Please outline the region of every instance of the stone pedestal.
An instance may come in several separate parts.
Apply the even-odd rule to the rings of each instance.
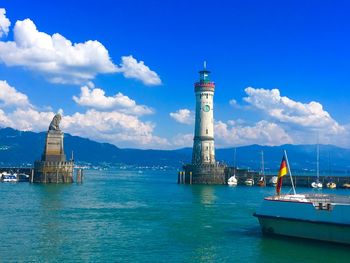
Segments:
[[[34,176],[32,181],[35,183],[73,183],[73,179],[74,163],[73,161],[35,161],[34,166]]]
[[[49,130],[47,134],[47,136],[43,155],[42,156],[42,161],[47,161],[62,162],[66,160],[66,157],[64,153],[63,143],[63,139],[64,135],[62,131],[50,130]]]
[[[66,157],[64,153],[63,141],[64,135],[62,131],[58,130],[48,130],[47,136],[43,154],[40,161],[35,161],[34,166],[34,174],[31,182],[38,183],[73,183],[73,178],[74,164],[73,160],[69,161],[66,161]]]

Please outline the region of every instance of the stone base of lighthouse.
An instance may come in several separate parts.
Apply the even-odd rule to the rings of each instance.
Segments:
[[[198,165],[188,164],[183,166],[183,173],[179,174],[178,183],[191,184],[226,184],[228,179],[227,166],[222,164],[202,164]]]

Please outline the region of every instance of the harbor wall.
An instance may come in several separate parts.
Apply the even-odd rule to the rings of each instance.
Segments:
[[[184,165],[183,170],[178,173],[178,184],[227,184],[227,179],[235,174],[238,181],[238,185],[244,185],[245,179],[253,179],[256,184],[260,180],[261,176],[258,172],[252,171],[245,169],[234,169],[233,167],[229,167],[217,165],[203,165],[199,166],[189,165]],[[319,177],[319,181],[323,183],[324,187],[328,182],[332,182],[336,183],[339,188],[344,184],[350,184],[350,176],[341,176],[327,175],[323,175]],[[312,182],[316,181],[317,177],[314,175],[303,175],[293,174],[293,181],[295,186],[306,187],[311,187]],[[286,175],[283,179],[283,186],[292,186],[290,176]],[[271,178],[278,175],[274,174],[266,174],[265,177],[267,184]]]

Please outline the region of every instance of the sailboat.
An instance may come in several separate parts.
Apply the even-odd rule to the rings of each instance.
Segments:
[[[234,175],[229,178],[227,184],[230,186],[236,186],[238,183],[238,181],[236,177],[236,148],[234,148]]]
[[[323,188],[323,184],[320,182],[319,177],[319,144],[317,144],[317,177],[316,181],[312,182],[311,185],[312,188],[320,189]]]
[[[245,183],[246,186],[253,186],[254,184],[254,179],[252,178],[247,178],[244,183]]]
[[[274,187],[277,185],[278,177],[277,176],[272,176],[269,180],[268,184],[271,186],[275,186]]]
[[[266,187],[266,181],[264,169],[264,153],[262,149],[261,154],[261,176],[258,182],[258,186],[264,187],[265,185]]]
[[[271,177],[269,181],[269,185],[274,186],[276,186],[278,178],[276,177],[278,176],[274,176],[272,177]]]

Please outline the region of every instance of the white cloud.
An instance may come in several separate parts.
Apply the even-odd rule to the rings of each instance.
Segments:
[[[11,24],[10,20],[6,17],[6,10],[4,8],[0,8],[0,38],[7,35],[9,31],[9,28]]]
[[[154,124],[140,121],[136,116],[129,115],[115,111],[109,112],[103,112],[91,109],[84,113],[75,113],[70,116],[63,116],[61,128],[65,131],[72,134],[90,138],[99,141],[109,142],[119,146],[128,145],[142,147],[158,146],[160,149],[168,144],[167,140],[153,135]]]
[[[139,116],[153,113],[152,109],[144,105],[137,105],[135,101],[126,96],[119,92],[113,96],[106,96],[105,91],[99,88],[95,88],[91,82],[88,86],[81,87],[81,92],[79,97],[73,95],[73,100],[78,104],[82,106],[92,107],[93,108],[105,110],[116,109],[120,112],[133,115],[137,115]]]
[[[2,105],[5,106],[13,106],[22,107],[20,108],[31,106],[29,102],[28,97],[24,94],[19,92],[13,87],[9,85],[6,81],[1,81],[0,79],[0,101],[2,101]]]
[[[308,103],[303,103],[295,101],[287,97],[280,95],[280,91],[277,89],[267,90],[269,89],[255,89],[251,87],[244,89],[248,96],[243,99],[256,108],[261,110],[271,118],[281,123],[292,124],[296,127],[298,126],[307,129],[326,132],[329,134],[338,134],[344,132],[344,127],[334,120],[327,111],[325,111],[320,103],[312,101]]]
[[[188,147],[192,147],[193,143],[193,133],[185,134],[180,133],[175,136],[174,137],[171,142],[174,147],[179,148]]]
[[[214,127],[215,131],[216,145],[219,147],[223,147],[243,145],[259,144],[264,145],[269,145],[271,146],[289,143],[293,143],[294,142],[290,135],[281,127],[274,123],[271,123],[263,120],[258,122],[253,125],[242,125],[237,122],[233,121],[228,121],[227,123],[220,121],[216,122]]]
[[[154,124],[149,122],[144,122],[134,116],[114,111],[110,112],[98,111],[94,109],[90,109],[83,113],[77,112],[71,115],[63,115],[60,127],[66,133],[89,138],[101,142],[108,142],[122,147],[157,148],[166,148],[169,144],[167,140],[154,135]],[[20,130],[29,131],[40,131],[47,130],[50,123],[55,113],[50,111],[46,112],[41,112],[31,108],[25,109],[17,109],[11,112],[6,112],[0,109],[0,127],[9,127]]]
[[[175,120],[180,123],[185,124],[193,124],[194,122],[194,113],[191,111],[187,109],[179,109],[178,111],[170,113],[169,115]]]
[[[20,130],[25,131],[42,131],[47,129],[54,115],[54,112],[40,112],[30,107],[24,109],[22,108],[18,108],[10,112],[6,112],[0,109],[0,127],[9,127]]]
[[[123,56],[122,58],[122,62],[119,67],[117,71],[123,73],[124,77],[137,79],[143,82],[144,84],[149,86],[160,85],[162,84],[161,80],[157,73],[151,70],[150,69],[149,67],[145,65],[143,61],[138,62],[133,56],[129,55],[131,56]]]
[[[34,23],[29,19],[16,22],[14,29],[14,41],[0,42],[0,58],[7,66],[23,66],[37,72],[44,74],[51,82],[58,83],[82,83],[92,79],[99,73],[111,73],[116,72],[117,68],[112,62],[109,56],[107,49],[99,42],[90,40],[83,43],[74,43],[57,33],[50,35],[46,33],[38,31]]]
[[[167,139],[154,135],[154,131],[155,123],[141,121],[137,114],[128,114],[117,110],[105,111],[99,111],[95,109],[89,109],[83,113],[76,112],[70,115],[64,115],[62,108],[58,111],[63,115],[61,125],[62,130],[66,133],[70,133],[74,135],[85,137],[102,142],[108,142],[123,147],[154,148],[167,148],[170,144]],[[30,103],[26,95],[17,92],[15,88],[11,87],[4,81],[0,81],[0,85],[6,85],[5,86],[9,95],[16,95],[17,100],[13,99],[10,104],[16,108],[12,109],[0,109],[0,127],[11,127],[19,130],[32,131],[40,131],[47,130],[52,119],[55,114],[52,110],[44,111],[39,111]],[[123,110],[136,111],[132,109],[139,106],[133,103],[127,96],[124,100],[130,103],[125,103]],[[2,95],[0,86],[0,100],[2,100]]]
[[[116,66],[112,61],[106,48],[98,40],[89,40],[83,43],[73,43],[68,39],[58,33],[52,35],[39,31],[33,21],[27,18],[26,20],[16,22],[13,30],[14,34],[14,41],[0,41],[0,60],[8,66],[21,66],[44,75],[51,82],[65,84],[84,84],[93,79],[99,74],[120,72],[127,78],[133,78],[141,81],[146,85],[162,85],[161,81],[157,73],[153,71],[141,61],[138,62],[133,56],[122,56],[120,67]],[[10,22],[6,17],[6,10],[0,8],[0,37],[8,34],[9,30]]]
[[[235,99],[231,99],[229,102],[230,105],[235,107],[235,105],[236,107],[238,103],[237,102]]]

